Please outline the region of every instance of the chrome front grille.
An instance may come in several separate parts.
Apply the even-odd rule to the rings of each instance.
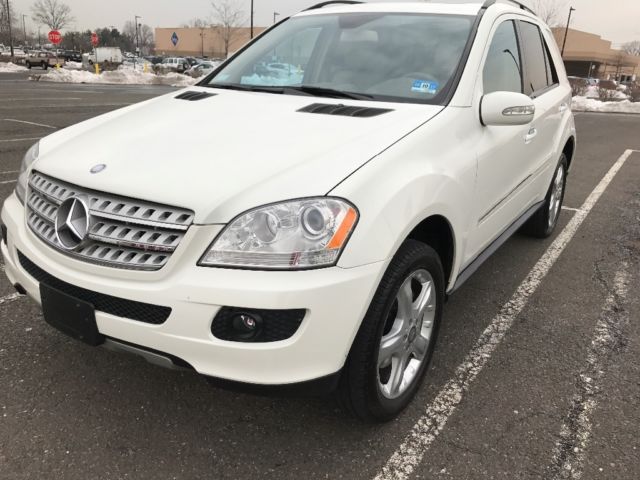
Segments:
[[[84,189],[44,175],[34,171],[30,177],[27,206],[27,221],[30,228],[39,238],[56,249],[85,261],[120,268],[146,270],[158,270],[165,265],[182,240],[194,217],[191,211]],[[90,214],[90,221],[87,239],[77,249],[70,251],[64,249],[60,244],[55,233],[55,221],[60,204],[73,196],[86,198]]]

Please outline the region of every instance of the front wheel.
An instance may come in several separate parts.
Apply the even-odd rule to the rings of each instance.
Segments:
[[[439,256],[431,247],[414,240],[407,240],[401,247],[391,262],[378,288],[357,335],[344,368],[338,393],[342,405],[354,415],[366,421],[378,422],[391,420],[406,408],[419,388],[431,358],[441,320],[444,301],[444,272]]]
[[[44,62],[41,65],[42,69],[46,71],[48,68],[48,64]]]
[[[540,209],[527,221],[523,228],[523,232],[529,235],[540,238],[548,238],[553,232],[558,222],[563,204],[566,184],[567,169],[568,165],[566,156],[562,154],[544,202]]]

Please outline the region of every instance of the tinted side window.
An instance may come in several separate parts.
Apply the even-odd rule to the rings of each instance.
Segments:
[[[485,64],[483,74],[484,94],[499,91],[509,91],[518,93],[522,93],[521,61],[514,21],[506,21],[499,26],[494,35]]]
[[[541,33],[537,26],[528,22],[520,21],[520,27],[524,62],[526,70],[524,94],[530,95],[544,89],[548,86],[547,73],[546,53],[543,47]]]
[[[554,85],[559,83],[557,72],[547,43],[543,36],[544,50],[545,55],[547,70],[547,83],[549,86]]]

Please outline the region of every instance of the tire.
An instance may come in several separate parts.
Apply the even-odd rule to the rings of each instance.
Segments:
[[[47,69],[48,71],[48,63],[43,62],[41,65],[42,69],[46,71]]]
[[[382,422],[392,420],[406,408],[419,388],[430,361],[441,321],[445,292],[443,268],[439,256],[430,246],[414,240],[406,240],[393,258],[378,287],[353,344],[343,371],[337,393],[339,402],[350,413],[366,422]],[[422,314],[402,315],[401,311],[413,310],[417,304],[425,306]],[[402,365],[401,356],[416,356],[410,359],[410,368],[398,369],[398,365]],[[386,338],[386,355],[382,350],[382,341]],[[403,316],[412,318],[407,325],[402,321]],[[399,303],[401,298],[407,298],[403,308]],[[402,383],[394,382],[394,378],[402,378]],[[425,287],[429,281],[431,288]]]
[[[31,63],[27,62],[26,63],[26,68],[30,70],[31,70],[32,66],[31,67]]]
[[[522,229],[523,233],[538,238],[547,238],[552,234],[556,227],[560,216],[563,203],[566,185],[567,171],[568,163],[565,154],[562,154],[543,204],[541,207],[525,224]]]

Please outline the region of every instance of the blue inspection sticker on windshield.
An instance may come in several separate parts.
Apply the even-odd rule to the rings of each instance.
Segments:
[[[434,95],[438,93],[439,87],[439,83],[432,81],[418,80],[414,80],[411,90],[415,92]]]

